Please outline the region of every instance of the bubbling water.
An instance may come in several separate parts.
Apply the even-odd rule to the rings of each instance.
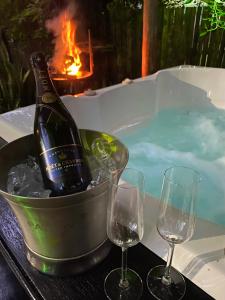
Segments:
[[[123,131],[119,132],[119,137],[129,150],[129,166],[137,168],[144,172],[146,185],[146,192],[159,199],[160,194],[164,170],[175,165],[181,165],[193,168],[201,174],[201,182],[199,188],[197,206],[197,216],[218,224],[225,225],[225,111],[217,108],[196,108],[184,107],[182,108],[171,108],[160,111],[155,117],[142,127],[138,126],[128,133]]]

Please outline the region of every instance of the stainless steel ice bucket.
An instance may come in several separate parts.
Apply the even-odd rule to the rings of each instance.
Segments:
[[[107,238],[106,229],[106,214],[107,200],[109,196],[109,182],[106,180],[97,186],[89,190],[82,192],[70,195],[51,198],[31,198],[13,195],[6,192],[7,175],[10,168],[23,160],[29,155],[34,155],[34,150],[33,135],[28,135],[12,142],[0,149],[0,192],[10,205],[17,219],[22,231],[27,250],[27,257],[30,263],[37,269],[42,272],[53,275],[66,275],[80,273],[90,268],[104,259],[110,250],[111,245]],[[116,138],[108,134],[100,132],[81,129],[80,133],[87,157],[93,157],[93,146],[95,142],[102,139],[112,144],[110,158],[118,168],[123,168],[127,164],[128,158],[128,149]]]

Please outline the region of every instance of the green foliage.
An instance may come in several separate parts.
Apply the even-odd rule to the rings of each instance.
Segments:
[[[15,63],[11,63],[9,54],[5,43],[1,39],[0,46],[0,114],[7,111],[12,110],[20,106],[23,101],[24,90],[30,71],[28,70],[24,70],[20,65]]]
[[[203,19],[203,30],[200,34],[200,36],[204,36],[208,33],[212,31],[214,31],[218,29],[225,29],[225,2],[220,0],[162,0],[163,4],[168,8],[185,7],[193,7],[204,6],[204,10],[207,12],[207,17]]]
[[[28,105],[34,103],[34,80],[30,71],[29,56],[34,51],[43,51],[48,55],[52,50],[51,39],[45,27],[45,21],[51,17],[51,13],[54,13],[54,9],[55,1],[49,0],[0,0],[0,13],[1,17],[0,22],[0,30],[4,29],[4,41],[0,39],[0,113],[15,109],[20,106]]]
[[[208,32],[217,30],[218,29],[225,29],[225,3],[221,1],[211,0],[205,0],[207,6],[206,6],[209,13],[208,17],[203,19],[204,21],[204,27],[205,31],[201,32],[200,36],[203,36],[207,34]]]
[[[162,0],[163,4],[166,4],[164,5],[168,8],[185,7],[183,6],[188,7],[194,7],[204,5],[204,0]]]
[[[29,53],[44,43],[46,47],[48,47],[49,41],[49,36],[45,27],[45,21],[49,16],[49,12],[50,0],[12,0],[0,0],[0,12],[1,18],[0,23],[0,27],[6,29],[8,33],[8,37],[14,41],[21,51],[25,52],[25,54]]]

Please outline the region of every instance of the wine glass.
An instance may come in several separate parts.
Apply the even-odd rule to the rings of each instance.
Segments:
[[[117,180],[121,173],[119,169],[117,177],[114,170],[112,178],[111,179],[111,194],[108,205],[107,214],[107,233],[110,240],[122,249],[122,261],[121,268],[114,269],[109,273],[105,279],[104,286],[105,293],[108,299],[127,299],[131,300],[133,299],[137,300],[141,297],[143,288],[142,280],[138,274],[133,270],[127,268],[127,253],[128,247],[134,246],[142,239],[144,230],[143,221],[144,182],[144,176],[142,172],[131,168],[126,168],[122,171],[122,175],[117,183]]]
[[[160,209],[157,224],[157,230],[161,237],[169,243],[169,251],[166,266],[156,266],[150,270],[147,276],[147,285],[150,292],[156,299],[180,299],[184,296],[186,288],[184,277],[178,271],[171,267],[175,244],[179,244],[189,240],[193,235],[195,224],[195,204],[197,193],[197,189],[200,178],[199,173],[190,168],[181,166],[175,166],[166,170],[164,174],[161,194]]]

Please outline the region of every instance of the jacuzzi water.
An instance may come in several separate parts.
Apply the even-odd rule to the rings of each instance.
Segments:
[[[144,172],[145,178],[145,188],[146,192],[159,199],[163,175],[165,169],[174,165],[180,165],[192,167],[200,173],[201,177],[198,193],[198,199],[196,207],[197,216],[218,224],[225,225],[225,142],[225,110],[210,106],[208,107],[197,107],[169,108],[160,110],[152,119],[139,126],[135,126],[128,132],[120,131],[118,135],[128,148],[130,156],[128,166],[140,169]]]

